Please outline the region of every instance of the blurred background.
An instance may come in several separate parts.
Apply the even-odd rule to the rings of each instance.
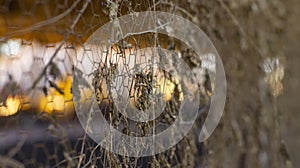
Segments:
[[[142,2],[127,0],[37,0],[0,0],[0,167],[89,167],[93,165],[100,167],[118,167],[122,166],[137,167],[212,167],[300,167],[300,107],[298,103],[300,92],[300,65],[300,51],[299,47],[300,35],[300,2],[296,0],[189,0],[185,1],[173,0],[147,0]],[[78,53],[89,36],[102,25],[117,17],[127,14],[147,10],[156,10],[174,13],[188,19],[200,27],[209,37],[215,45],[223,61],[227,77],[227,100],[222,120],[213,134],[204,144],[196,141],[205,115],[200,115],[197,124],[187,137],[175,147],[164,153],[152,157],[140,158],[129,158],[116,155],[99,148],[84,132],[77,120],[72,99],[72,87],[73,63],[83,58]],[[163,92],[167,97],[173,92]],[[182,50],[181,52],[192,56],[194,55]]]

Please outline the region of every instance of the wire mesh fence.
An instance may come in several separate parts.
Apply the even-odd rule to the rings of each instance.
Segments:
[[[254,0],[240,1],[226,1],[220,0],[211,2],[193,1],[134,1],[120,0],[114,1],[74,0],[52,1],[42,0],[38,1],[32,0],[25,1],[4,0],[0,2],[0,96],[0,167],[200,167],[245,167],[250,166],[264,167],[289,166],[289,156],[279,153],[287,149],[279,142],[278,122],[274,101],[281,92],[284,65],[281,63],[284,57],[278,50],[280,34],[284,27],[284,19],[286,12],[281,1],[263,2]],[[213,40],[225,55],[233,55],[232,57],[226,56],[225,65],[230,80],[229,97],[229,104],[225,111],[229,111],[224,117],[215,135],[209,142],[199,143],[197,137],[207,113],[212,92],[214,87],[209,80],[207,69],[201,67],[202,61],[197,58],[195,51],[178,40],[161,34],[147,33],[131,35],[108,47],[98,45],[96,53],[91,58],[86,55],[91,49],[85,43],[90,35],[106,23],[120,16],[148,10],[168,12],[183,16],[201,27]],[[148,136],[162,131],[174,122],[182,101],[184,86],[173,76],[159,67],[160,60],[151,59],[153,55],[158,53],[144,48],[161,47],[179,55],[192,70],[201,84],[188,89],[199,92],[200,99],[199,110],[202,112],[193,128],[182,141],[165,152],[147,157],[130,157],[115,154],[104,149],[86,134],[87,128],[82,128],[75,113],[73,98],[77,96],[81,102],[89,101],[91,94],[95,93],[98,104],[107,121],[125,135]],[[136,122],[128,119],[121,109],[131,108],[144,111],[150,109],[153,101],[158,102],[157,108],[164,109],[159,117],[149,122]],[[87,59],[95,70],[88,75],[92,80],[92,92],[77,93],[81,88],[91,86],[81,77],[89,71],[84,64]],[[249,93],[249,98],[256,99],[249,102],[243,99],[235,100],[234,95],[241,96],[248,87],[260,87],[259,89]],[[256,84],[264,78],[263,72],[255,69],[263,63],[269,67],[270,71],[266,72],[267,80],[266,84]],[[269,19],[272,20],[271,30],[263,26],[258,32],[254,25]],[[254,56],[249,64],[236,55]],[[143,65],[138,71],[131,71],[136,64]],[[118,98],[116,92],[125,95],[125,100]],[[249,69],[253,74],[252,78],[245,74]],[[260,20],[254,20],[257,14],[263,15]],[[232,42],[231,49],[226,46],[228,41]],[[273,46],[269,44],[270,40],[277,41]],[[161,107],[159,102],[166,102],[165,107]],[[277,130],[269,132],[274,125]],[[117,102],[122,105],[118,107],[113,102]],[[243,17],[247,20],[239,22]],[[273,14],[273,9],[279,9]],[[273,53],[279,53],[278,58]],[[243,91],[237,91],[239,86]],[[229,158],[228,153],[234,153]],[[231,23],[224,21],[231,19]],[[134,75],[129,77],[129,72]],[[74,74],[79,77],[74,79]]]
[[[146,158],[134,158],[119,156],[102,149],[87,136],[76,119],[72,100],[77,88],[86,81],[82,80],[75,80],[72,87],[72,69],[76,75],[84,72],[72,66],[74,62],[81,63],[85,58],[85,54],[78,54],[79,50],[89,51],[84,43],[88,35],[98,27],[124,13],[138,11],[150,7],[151,3],[130,5],[126,2],[119,3],[115,2],[67,1],[62,2],[30,1],[21,2],[13,1],[4,1],[2,5],[2,21],[5,26],[2,31],[1,43],[1,94],[1,115],[6,116],[15,115],[15,116],[3,119],[2,129],[8,131],[3,133],[2,142],[7,144],[2,146],[2,155],[1,164],[5,166],[30,167],[48,166],[53,167],[71,167],[82,166],[89,167],[93,165],[115,167],[123,165],[136,167],[141,166],[168,166],[177,165],[182,161],[186,165],[193,165],[192,153],[188,152],[181,153],[179,158],[176,153],[176,147],[172,148],[168,153]],[[104,87],[105,83],[111,83],[112,77],[116,70],[117,66],[121,66],[119,59],[132,56],[137,58],[130,58],[143,60],[148,53],[137,53],[138,48],[153,47],[154,40],[161,45],[169,45],[175,49],[174,40],[168,39],[173,45],[156,40],[154,33],[129,37],[108,49],[101,49],[93,62],[97,69],[93,74],[93,85],[99,104],[107,120],[116,127],[123,127],[121,131],[127,134],[131,131],[127,119],[112,105],[113,97],[109,90],[115,90]],[[119,83],[130,90],[129,101],[134,108],[146,110],[149,105],[148,95],[156,90],[160,90],[165,95],[165,99],[169,99],[165,114],[155,121],[146,123],[139,123],[135,124],[137,136],[146,136],[159,119],[165,122],[160,125],[173,122],[172,116],[176,114],[180,97],[179,85],[175,83],[175,79],[163,71],[154,73],[146,62],[139,62],[148,66],[140,72],[135,72],[134,83]],[[182,149],[190,145],[187,137],[178,148],[192,152],[192,148]],[[161,79],[152,86],[153,77]],[[82,101],[88,101],[88,95],[81,96]],[[177,97],[170,99],[173,92]],[[185,57],[193,56],[186,52]],[[191,157],[186,160],[182,157]]]

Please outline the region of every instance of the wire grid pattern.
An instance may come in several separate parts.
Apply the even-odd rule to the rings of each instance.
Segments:
[[[8,109],[10,99],[17,104],[18,113],[14,116],[7,118],[1,118],[1,129],[6,131],[1,131],[1,150],[0,163],[5,167],[101,167],[107,166],[112,167],[121,167],[125,166],[134,167],[146,166],[151,167],[194,166],[198,151],[201,147],[197,146],[194,135],[184,139],[177,145],[166,152],[152,157],[134,158],[119,156],[104,150],[90,139],[79,125],[74,112],[72,97],[75,85],[71,86],[72,82],[72,70],[80,72],[72,67],[73,62],[80,62],[84,56],[77,53],[79,48],[88,51],[84,43],[87,37],[100,26],[122,14],[156,8],[157,3],[150,1],[146,1],[142,3],[123,1],[118,2],[81,0],[72,1],[68,0],[51,2],[42,0],[40,1],[1,1],[1,23],[6,26],[1,28],[1,60],[0,72],[1,110],[8,110],[6,114],[12,111]],[[112,94],[106,90],[118,90],[118,88],[105,88],[105,83],[109,83],[116,67],[118,60],[133,55],[142,59],[146,54],[136,55],[138,49],[160,45],[175,51],[176,46],[174,40],[152,34],[147,34],[128,37],[108,49],[102,49],[93,62],[99,69],[90,75],[94,78],[93,84],[99,105],[107,119],[115,127],[119,126],[124,134],[133,134],[137,136],[143,136],[151,134],[152,127],[160,121],[163,126],[168,125],[175,119],[171,117],[177,113],[180,100],[180,87],[170,75],[162,71],[158,74],[151,73],[151,68],[136,74],[134,78],[135,82],[125,86],[130,88],[130,104],[140,110],[149,108],[147,101],[149,93],[162,88],[162,93],[166,92],[165,88],[170,87],[161,85],[172,85],[174,94],[178,99],[167,102],[165,113],[152,122],[144,123],[137,123],[135,133],[126,126],[135,124],[127,122],[127,118],[115,109]],[[184,58],[189,65],[200,64],[199,60],[193,60],[194,53],[188,49],[180,51]],[[153,84],[153,79],[159,75],[169,83]],[[83,95],[83,101],[88,101],[90,95]]]

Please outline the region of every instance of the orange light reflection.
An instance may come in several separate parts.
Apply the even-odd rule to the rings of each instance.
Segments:
[[[13,115],[17,113],[21,106],[21,101],[19,97],[17,96],[13,97],[11,96],[9,97],[8,97],[5,104],[0,104],[0,116],[9,116]]]

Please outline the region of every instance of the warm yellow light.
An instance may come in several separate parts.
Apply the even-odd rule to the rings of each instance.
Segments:
[[[6,105],[0,105],[0,116],[10,116],[16,114],[20,108],[21,102],[18,96],[14,96],[16,97],[8,97],[6,101]]]
[[[174,92],[175,88],[175,86],[173,82],[172,82],[168,79],[162,78],[164,79],[160,79],[156,81],[156,85],[161,93],[165,96],[166,100],[168,100],[168,101],[172,99],[172,96]],[[181,87],[179,87],[180,94],[180,98],[179,98],[181,102],[183,99],[183,94],[181,90]]]
[[[64,109],[64,102],[65,104],[64,96],[62,95],[56,95],[58,96],[54,96],[53,101],[53,108],[57,111],[63,111]]]
[[[38,106],[39,111],[45,112],[51,114],[54,112],[58,112],[73,111],[71,110],[73,107],[71,89],[72,81],[72,77],[67,77],[66,80],[57,82],[57,86],[64,92],[64,94],[60,94],[56,89],[52,88],[48,90],[48,94],[49,95],[40,97],[39,108]]]

